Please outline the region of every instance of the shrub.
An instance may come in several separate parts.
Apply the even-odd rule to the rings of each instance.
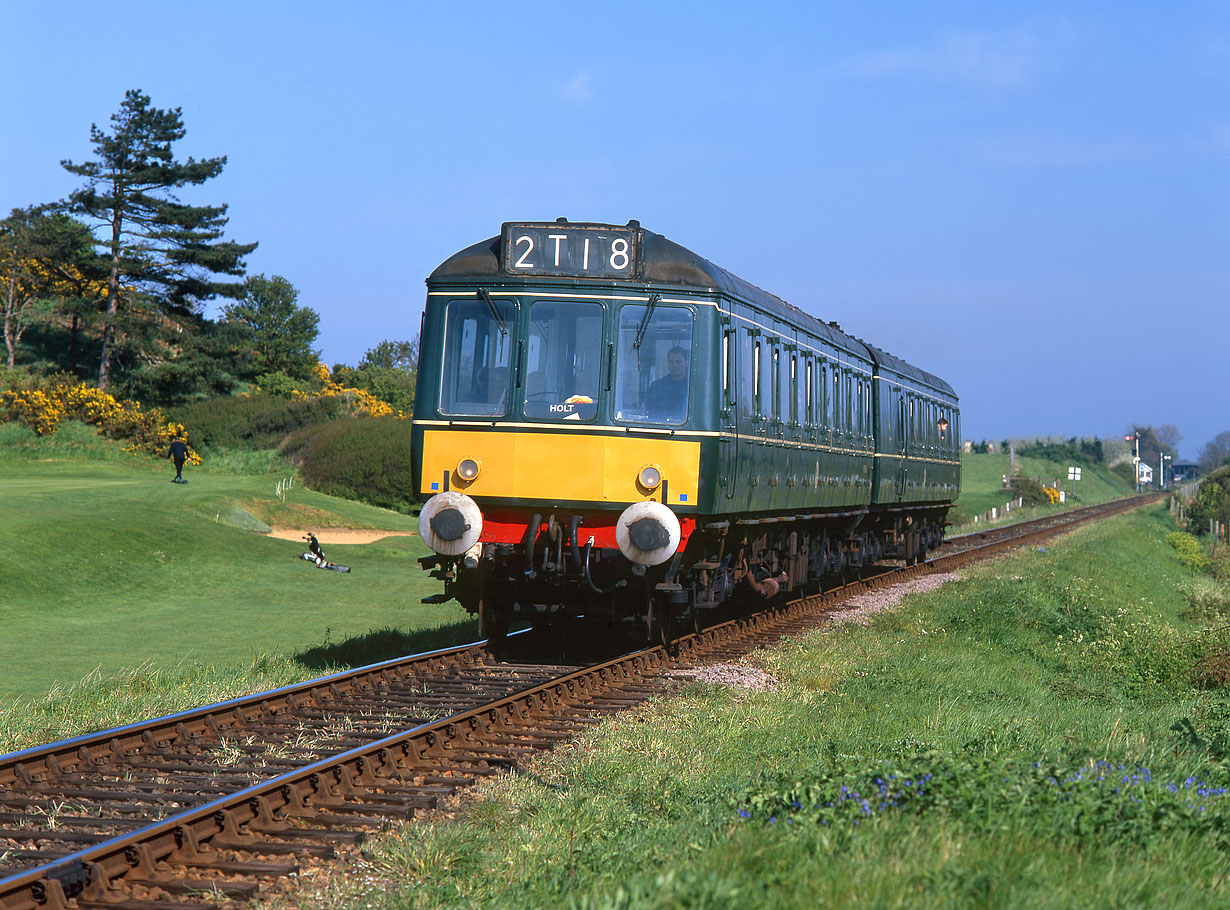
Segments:
[[[326,367],[319,363],[311,382],[293,380],[284,374],[266,374],[259,378],[260,390],[249,394],[197,402],[177,410],[180,419],[193,426],[198,443],[208,447],[269,449],[280,447],[296,431],[346,417],[363,417],[404,416],[365,390],[345,387],[332,380]]]
[[[313,489],[408,513],[414,501],[412,477],[410,422],[390,417],[367,419],[344,419],[303,429],[291,435],[282,448],[283,454],[299,462],[300,475]]]
[[[1210,521],[1215,520],[1225,524],[1230,524],[1230,466],[1214,471],[1201,480],[1195,499],[1188,506],[1188,530],[1196,534],[1207,534],[1210,529]]]
[[[1201,688],[1212,689],[1223,688],[1230,685],[1230,633],[1223,627],[1202,634],[1199,639],[1200,652],[1193,671],[1193,683]]]
[[[1185,581],[1180,587],[1188,603],[1186,615],[1190,618],[1209,623],[1223,621],[1230,613],[1230,591],[1225,584],[1214,579],[1197,577]]]
[[[1194,571],[1208,571],[1211,565],[1210,560],[1199,540],[1190,534],[1179,532],[1171,532],[1166,535],[1166,541],[1174,548],[1179,559],[1185,566]]]
[[[1013,497],[1022,499],[1024,506],[1035,506],[1050,503],[1051,499],[1045,492],[1041,483],[1037,479],[1015,475],[1011,480],[1011,488]]]
[[[271,395],[282,398],[290,398],[296,392],[300,392],[307,383],[292,378],[284,371],[278,371],[273,373],[266,373],[258,376],[256,382],[261,390]]]
[[[1217,549],[1215,557],[1212,560],[1211,571],[1214,577],[1220,581],[1226,582],[1230,582],[1230,548],[1222,546]]]
[[[194,428],[195,440],[201,445],[210,448],[270,449],[279,447],[288,435],[302,428],[317,425],[337,418],[343,411],[344,403],[334,398],[321,397],[292,400],[264,392],[214,399],[194,403],[175,411],[179,419]]]

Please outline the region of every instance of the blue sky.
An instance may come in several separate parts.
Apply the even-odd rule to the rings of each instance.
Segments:
[[[324,361],[354,363],[379,341],[417,333],[427,274],[452,252],[496,233],[505,220],[625,221],[634,218],[776,295],[951,381],[962,399],[966,437],[1119,435],[1131,422],[1178,425],[1187,458],[1230,423],[1225,395],[1230,345],[1230,5],[1223,3],[777,3],[233,3],[34,3],[0,0],[0,47],[8,115],[0,135],[0,211],[65,196],[79,184],[58,162],[90,159],[89,124],[107,126],[128,88],[140,88],[160,107],[182,107],[187,133],[178,156],[229,156],[226,170],[192,199],[230,204],[230,237],[259,243],[248,270],[286,276],[320,317]]]

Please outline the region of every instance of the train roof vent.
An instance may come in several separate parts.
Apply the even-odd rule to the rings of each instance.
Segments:
[[[627,223],[626,227],[635,228],[640,228],[640,224],[639,220],[634,219],[630,219]]]
[[[560,216],[562,217],[557,217],[556,222],[557,223],[568,223],[568,219],[566,217]]]

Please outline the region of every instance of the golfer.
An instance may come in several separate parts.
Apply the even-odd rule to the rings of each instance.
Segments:
[[[188,455],[188,447],[183,437],[177,437],[171,444],[169,451],[168,456],[173,462],[176,469],[176,474],[172,482],[183,484],[188,483],[182,476],[182,470]]]

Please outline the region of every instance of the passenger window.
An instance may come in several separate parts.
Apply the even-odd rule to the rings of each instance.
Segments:
[[[827,432],[831,430],[832,422],[830,385],[828,380],[829,374],[829,368],[827,362],[821,361],[819,373],[819,398],[817,405],[822,429]]]
[[[791,358],[789,351],[782,348],[780,362],[777,367],[777,414],[783,424],[791,421],[791,403],[790,384],[791,380],[790,367]]]
[[[512,336],[515,319],[515,305],[507,300],[491,299],[490,305],[484,301],[461,300],[450,302],[446,312],[443,369],[439,408],[442,414],[457,416],[503,417],[508,411],[510,354],[513,346]]]
[[[857,432],[860,442],[865,433],[863,399],[863,384],[861,378],[856,380],[855,379],[856,393],[857,427]]]
[[[814,391],[812,385],[812,358],[807,357],[807,378],[803,385],[803,421],[810,430],[815,424],[815,412],[813,411]]]
[[[647,305],[626,305],[621,309],[618,324],[616,396],[616,421],[680,425],[687,421],[690,390],[693,314],[689,309],[657,305],[656,300]]]
[[[733,349],[731,343],[731,335],[730,330],[724,328],[722,336],[721,365],[722,375],[721,387],[723,394],[722,406],[724,410],[730,400],[731,384],[731,364],[733,356]]]
[[[759,362],[761,367],[760,380],[761,407],[760,413],[763,418],[770,418],[775,415],[774,400],[775,391],[774,390],[775,346],[772,339],[766,338],[764,341],[762,355]]]
[[[737,363],[740,388],[740,414],[747,419],[756,415],[758,388],[758,347],[751,330],[745,330],[742,335],[742,349]]]
[[[830,426],[834,434],[841,432],[843,428],[841,425],[842,404],[841,385],[841,377],[839,369],[834,365],[833,374],[833,392],[832,399],[830,403]]]
[[[556,420],[589,420],[596,417],[603,334],[603,307],[597,303],[535,301],[530,308],[525,357],[523,388],[525,416],[529,418]]]
[[[754,343],[753,372],[755,407],[755,412],[757,416],[764,415],[764,409],[762,401],[761,364],[762,357],[761,342],[757,339]]]
[[[852,379],[848,371],[844,377],[844,403],[845,409],[843,413],[844,419],[844,426],[848,437],[854,434],[854,419],[852,388]]]
[[[772,359],[772,416],[775,422],[780,422],[782,418],[781,373],[780,352],[775,344]]]

